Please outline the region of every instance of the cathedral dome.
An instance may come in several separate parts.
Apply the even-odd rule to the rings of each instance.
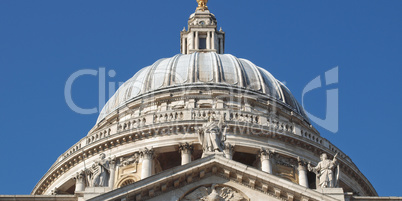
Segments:
[[[321,188],[319,179],[310,164],[319,166],[320,156],[324,153],[332,159],[331,178],[322,178],[329,187],[341,187],[347,192],[357,192],[363,195],[377,195],[373,187],[348,156],[321,135],[309,122],[304,110],[284,84],[277,80],[266,70],[245,59],[241,59],[229,54],[224,54],[225,46],[225,32],[217,28],[216,18],[208,11],[207,0],[197,0],[198,6],[196,12],[188,19],[188,30],[184,29],[180,32],[180,53],[170,58],[164,58],[147,67],[143,68],[121,86],[102,109],[95,125],[85,136],[60,156],[31,192],[36,195],[67,194],[82,196],[84,200],[168,200],[171,192],[182,192],[175,200],[187,200],[216,199],[230,195],[239,200],[281,200],[286,194],[290,200],[336,200],[313,190]],[[244,185],[253,190],[242,191]],[[267,196],[272,196],[268,199],[260,199]]]
[[[174,88],[193,87],[197,85],[222,86],[228,86],[244,90],[249,90],[265,96],[273,100],[284,104],[308,121],[308,119],[303,109],[290,92],[285,85],[276,79],[266,70],[245,59],[241,59],[229,54],[218,54],[214,52],[208,52],[202,53],[197,52],[190,54],[179,54],[173,57],[161,59],[149,66],[142,69],[122,85],[102,109],[98,118],[97,123],[103,120],[109,114],[115,111],[120,107],[136,99],[142,95],[160,91],[165,91]]]

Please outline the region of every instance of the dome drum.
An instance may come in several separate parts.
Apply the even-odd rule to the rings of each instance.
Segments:
[[[136,104],[134,102],[128,103],[132,108],[128,108],[123,112],[119,112],[111,119],[107,118],[107,123],[100,127],[96,126],[88,135],[75,145],[60,158],[49,171],[47,178],[57,172],[61,174],[70,175],[82,168],[84,163],[89,164],[96,160],[98,154],[104,152],[119,159],[126,157],[140,151],[144,147],[153,148],[157,155],[167,154],[167,158],[175,157],[180,159],[179,150],[179,143],[192,143],[194,147],[193,160],[201,157],[202,149],[197,138],[197,130],[208,121],[208,116],[224,116],[228,126],[227,133],[227,143],[233,144],[233,158],[258,169],[258,163],[245,161],[244,158],[254,157],[255,160],[261,146],[272,150],[284,157],[290,158],[294,161],[299,157],[314,163],[318,162],[316,156],[323,152],[333,155],[338,152],[346,172],[355,172],[363,178],[363,183],[357,185],[348,178],[342,179],[342,184],[360,192],[365,192],[363,187],[366,179],[361,174],[350,159],[328,141],[321,137],[301,119],[297,121],[290,121],[291,117],[288,112],[281,112],[286,108],[275,107],[276,113],[269,112],[273,105],[268,105],[265,112],[260,112],[265,104],[243,94],[240,100],[250,100],[245,104],[236,106],[226,100],[218,101],[209,101],[215,104],[206,105],[208,101],[202,102],[204,96],[204,100],[211,100],[211,94],[217,94],[215,98],[224,93],[224,89],[208,91],[208,95],[199,93],[199,89],[191,90],[194,99],[186,97],[184,102],[180,96],[176,97],[167,92],[160,96],[152,96],[149,100],[143,99]],[[66,181],[60,179],[56,176],[45,191],[49,192],[54,187]],[[297,175],[294,171],[293,180],[297,182]],[[164,160],[157,159],[160,164]],[[139,166],[137,171],[141,171]],[[155,104],[146,104],[151,102]]]

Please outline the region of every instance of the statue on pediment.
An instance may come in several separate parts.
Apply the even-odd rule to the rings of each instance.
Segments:
[[[110,176],[110,163],[111,159],[106,159],[106,155],[102,152],[99,156],[99,159],[95,161],[93,165],[87,170],[87,173],[89,173],[89,183],[91,187],[108,187],[108,184]]]
[[[331,160],[327,159],[327,154],[323,153],[320,158],[322,160],[316,165],[318,166],[312,167],[309,162],[308,166],[308,170],[313,172],[316,173],[317,179],[317,183],[318,187],[323,188],[335,188],[338,186],[339,174],[339,168],[336,157],[337,157],[337,153],[334,157],[333,160]]]
[[[215,122],[215,117],[211,115],[208,122],[204,124],[203,125],[198,131],[198,137],[201,144],[204,152],[222,152],[224,148],[224,142],[226,139],[226,128],[227,128],[224,122],[223,115],[219,122]]]

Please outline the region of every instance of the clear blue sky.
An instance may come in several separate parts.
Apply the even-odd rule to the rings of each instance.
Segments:
[[[195,0],[178,0],[174,1],[158,0],[136,1],[73,0],[65,1],[41,0],[0,0],[0,7],[0,112],[1,132],[0,149],[0,194],[29,194],[37,182],[60,155],[76,142],[85,136],[95,123],[98,114],[86,115],[78,114],[69,109],[64,99],[64,86],[68,77],[77,70],[104,67],[117,73],[114,78],[107,78],[107,82],[121,82],[127,80],[141,68],[151,64],[159,58],[175,56],[179,51],[179,33],[187,23],[188,16],[195,11]],[[381,196],[402,196],[402,152],[401,148],[402,78],[402,0],[348,0],[330,1],[314,0],[304,1],[296,0],[232,1],[210,0],[209,7],[226,33],[226,52],[241,58],[246,58],[270,71],[279,81],[284,81],[299,101],[304,87],[310,80],[339,65],[339,83],[329,88],[339,88],[339,131],[335,135],[317,126],[322,136],[328,139],[351,157],[359,168],[371,182]],[[73,86],[73,99],[80,107],[95,107],[98,103],[98,77],[88,76],[80,78]],[[321,117],[325,117],[325,86],[306,97],[306,109],[311,113]]]

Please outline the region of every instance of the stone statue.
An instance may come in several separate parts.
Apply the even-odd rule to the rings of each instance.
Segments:
[[[103,153],[102,153],[99,155],[100,159],[95,161],[96,162],[92,165],[91,170],[92,175],[91,178],[91,186],[96,187],[107,187],[110,175],[110,169],[109,165],[110,161],[106,159],[106,155]]]
[[[204,200],[211,201],[220,201],[220,197],[216,189],[216,184],[213,184],[211,188],[212,190],[212,191],[208,196],[204,197]]]
[[[205,152],[222,152],[224,147],[224,144],[223,144],[226,139],[226,125],[224,125],[224,120],[222,115],[222,117],[218,123],[215,122],[215,118],[211,115],[208,122],[203,125],[198,131],[198,136],[199,140],[202,145],[204,153]]]
[[[333,188],[337,187],[339,178],[339,168],[337,165],[337,153],[334,157],[332,161],[328,159],[327,158],[327,154],[323,153],[320,158],[321,160],[316,167],[311,167],[310,162],[308,165],[308,170],[313,172],[317,174],[317,179],[316,181],[319,187],[322,188]]]
[[[196,10],[202,10],[203,11],[208,10],[208,7],[206,5],[208,2],[208,0],[197,0],[198,6]]]

